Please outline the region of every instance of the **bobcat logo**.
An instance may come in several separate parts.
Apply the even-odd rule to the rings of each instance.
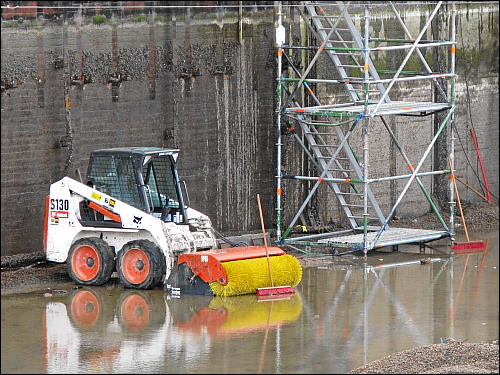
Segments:
[[[134,216],[133,222],[137,224],[141,224],[140,223],[142,219],[142,217],[140,217]]]

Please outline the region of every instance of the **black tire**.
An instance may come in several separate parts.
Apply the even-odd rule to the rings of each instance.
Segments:
[[[156,244],[148,240],[133,240],[124,245],[118,254],[117,263],[117,271],[121,282],[126,288],[143,289],[152,289],[164,278],[166,270],[165,256]]]
[[[110,280],[112,274],[115,269],[115,253],[107,243],[100,238],[92,237],[82,238],[74,242],[70,248],[67,260],[67,267],[69,276],[78,284],[91,286],[102,285]]]

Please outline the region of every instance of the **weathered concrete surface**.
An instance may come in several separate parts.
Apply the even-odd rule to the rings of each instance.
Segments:
[[[187,9],[177,9],[150,23],[127,21],[116,13],[117,21],[96,25],[87,18],[75,16],[66,26],[56,25],[16,27],[2,27],[2,80],[15,80],[15,87],[2,92],[2,255],[41,249],[42,244],[43,202],[50,184],[66,175],[78,179],[77,168],[85,176],[89,151],[99,148],[123,146],[158,146],[180,148],[179,173],[186,181],[193,207],[209,215],[219,230],[234,231],[258,227],[258,212],[255,199],[256,192],[262,195],[266,212],[270,212],[274,188],[273,115],[274,98],[273,11],[268,9],[246,18],[240,36],[237,12],[218,11],[192,14]],[[70,116],[65,115],[65,92],[70,97]]]
[[[210,216],[216,228],[227,233],[260,229],[255,194],[262,195],[267,229],[274,226],[276,116],[275,111],[276,52],[274,46],[274,12],[273,8],[243,9],[241,18],[237,9],[219,9],[213,10],[168,9],[162,12],[149,9],[143,13],[147,19],[117,11],[105,13],[109,22],[96,24],[93,15],[75,11],[64,25],[61,18],[54,20],[3,20],[2,25],[2,114],[1,147],[2,224],[1,237],[2,255],[39,251],[42,245],[44,199],[50,184],[66,175],[78,179],[77,169],[84,175],[90,151],[98,148],[124,146],[155,146],[180,148],[179,171],[188,186],[192,206]],[[474,151],[467,136],[467,108],[464,66],[467,70],[472,118],[483,156],[487,157],[486,170],[492,191],[498,196],[498,56],[490,51],[498,46],[498,5],[461,11],[459,18],[464,25],[464,49],[458,48],[457,124],[469,158],[476,170]],[[395,126],[408,154],[415,160],[432,135],[429,119],[398,122]],[[371,159],[371,167],[377,175],[387,175],[388,167],[399,173],[406,169],[398,160],[389,162],[394,151],[378,122],[370,132],[374,149]],[[292,171],[310,169],[294,143],[286,140],[284,151],[285,170]],[[285,191],[285,218],[289,218],[302,201],[299,187],[290,185]],[[411,199],[398,214],[419,214],[429,210],[420,195],[411,194]],[[316,201],[324,216],[323,222],[338,221],[338,207],[333,203],[325,204],[320,194]],[[471,184],[478,187],[472,168],[465,163],[465,156],[457,148],[458,170]],[[398,182],[389,195],[387,185],[380,188],[382,208],[386,209],[402,187]],[[399,87],[400,93],[428,100],[429,87]],[[382,17],[372,25],[379,30],[391,30],[391,20]],[[295,28],[298,24],[298,16],[288,9],[284,20]],[[419,25],[426,13],[408,12],[405,17]],[[70,99],[70,111],[65,113],[65,95]],[[465,199],[477,200],[475,195],[463,191]]]

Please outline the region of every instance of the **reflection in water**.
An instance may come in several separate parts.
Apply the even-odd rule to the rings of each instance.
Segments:
[[[165,308],[164,301],[153,303],[149,295],[139,291],[124,291],[118,298],[97,288],[84,288],[73,291],[69,296],[67,302],[49,302],[45,310],[45,334],[47,373],[73,372],[81,372],[83,367],[92,372],[111,372],[129,368],[132,359],[137,365],[146,364],[149,368],[161,356],[167,343],[167,335],[165,335]],[[146,338],[139,334],[153,328]],[[127,337],[131,332],[133,339]]]
[[[274,330],[289,322],[297,320],[302,310],[302,302],[298,294],[261,298],[251,295],[232,297],[220,297],[188,296],[178,299],[152,291],[124,291],[118,296],[100,288],[85,287],[74,291],[69,296],[67,302],[51,302],[46,305],[44,337],[46,368],[47,373],[76,373],[86,369],[91,372],[121,372],[139,368],[148,372],[161,371],[164,365],[166,352],[169,356],[184,357],[188,361],[210,351],[212,339],[228,336],[246,335],[253,332]]]
[[[252,295],[245,295],[233,297],[215,297],[210,301],[209,305],[199,310],[191,317],[187,320],[180,320],[176,322],[181,332],[194,332],[199,333],[206,330],[208,334],[220,336],[231,335],[241,335],[256,331],[262,331],[268,329],[275,329],[287,322],[295,321],[299,317],[302,310],[301,298],[296,294],[291,295],[281,295],[274,298],[267,298],[263,299]],[[178,301],[181,307],[185,309],[186,300]]]
[[[489,239],[489,252],[449,256],[449,247],[446,243],[433,254],[420,254],[417,246],[414,253],[394,252],[372,252],[366,258],[353,255],[325,259],[320,266],[305,268],[302,281],[294,295],[282,300],[258,300],[256,296],[218,297],[181,295],[179,299],[165,294],[163,290],[138,291],[124,289],[117,284],[90,288],[80,288],[67,294],[56,293],[46,298],[42,292],[2,297],[2,373],[289,373],[345,373],[364,364],[396,352],[422,345],[436,344],[449,338],[469,342],[490,342],[498,340],[499,287],[498,268],[499,262],[498,235],[498,231],[476,238]],[[54,289],[67,289],[69,285],[54,285]]]
[[[303,366],[313,372],[325,372],[344,373],[356,367],[395,352],[419,346],[438,343],[450,338],[460,341],[475,342],[492,342],[498,339],[498,233],[493,233],[494,240],[489,242],[486,251],[458,255],[448,254],[449,247],[436,247],[442,257],[415,254],[393,253],[372,253],[364,263],[354,256],[349,260],[306,270],[300,290],[303,294],[304,317],[308,317],[309,330],[314,333],[314,344],[309,347],[302,345],[297,350],[304,354],[305,362]],[[313,360],[324,354],[325,347],[329,355],[324,357],[319,364]]]

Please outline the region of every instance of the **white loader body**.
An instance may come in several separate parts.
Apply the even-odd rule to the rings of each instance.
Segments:
[[[51,185],[47,204],[46,223],[46,254],[47,260],[57,262],[67,262],[69,250],[73,243],[79,239],[89,237],[100,238],[110,245],[116,255],[125,244],[133,240],[149,240],[156,244],[164,254],[166,263],[166,271],[165,280],[169,275],[178,253],[184,252],[192,252],[202,249],[213,249],[217,247],[217,241],[214,235],[210,219],[206,215],[186,206],[187,225],[173,222],[165,222],[153,214],[149,214],[102,192],[74,180],[67,176]],[[106,219],[116,225],[113,227],[101,227],[83,225],[80,210],[80,203],[86,200],[93,202]]]

